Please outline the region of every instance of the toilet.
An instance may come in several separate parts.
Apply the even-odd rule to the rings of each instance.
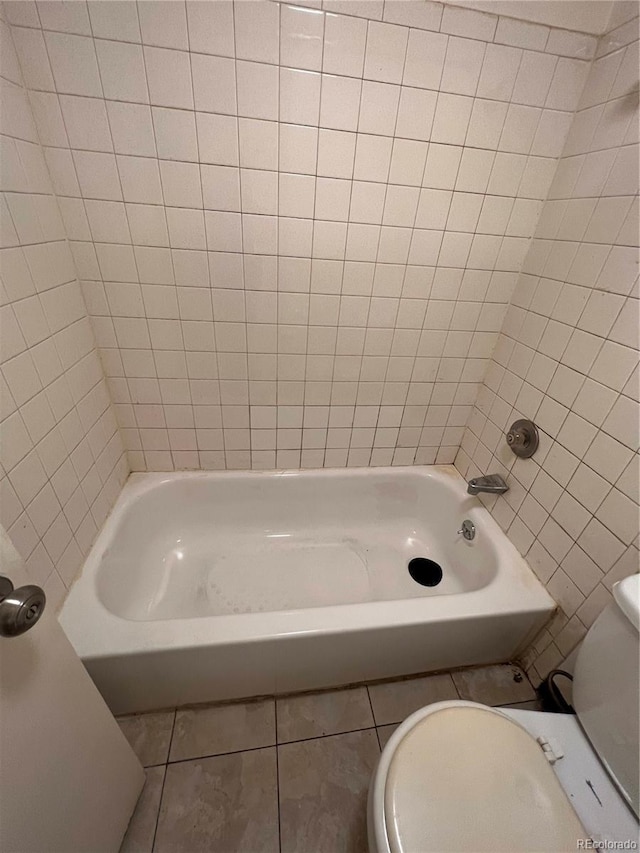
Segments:
[[[382,752],[370,785],[368,808],[369,853],[492,853],[526,851],[573,851],[583,849],[638,849],[639,798],[638,768],[640,575],[634,575],[613,586],[613,601],[598,617],[586,635],[576,659],[573,687],[574,715],[496,708],[463,700],[434,703],[410,715],[393,734]]]

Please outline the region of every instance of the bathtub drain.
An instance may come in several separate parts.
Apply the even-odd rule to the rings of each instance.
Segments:
[[[443,571],[439,564],[427,558],[418,557],[410,560],[408,564],[409,572],[413,580],[422,585],[432,587],[438,585],[442,579],[443,575]]]

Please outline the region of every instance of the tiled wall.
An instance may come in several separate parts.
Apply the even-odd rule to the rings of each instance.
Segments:
[[[527,659],[543,675],[574,648],[611,596],[613,582],[639,570],[638,535],[639,354],[638,249],[638,18],[602,38],[582,98],[507,315],[500,338],[455,464],[466,477],[491,471],[504,474],[511,488],[502,498],[487,501],[493,514],[560,605],[561,613],[536,641]],[[533,418],[541,430],[541,448],[531,460],[516,460],[504,444],[503,431],[518,416]]]
[[[68,243],[37,134],[8,26],[0,19],[1,148],[0,153],[0,334],[0,431],[0,521],[24,559],[33,581],[43,585],[52,604],[57,602],[71,582],[127,476],[128,467]]]
[[[133,469],[280,467],[453,462],[494,345],[596,47],[594,37],[430,2],[328,1],[296,7],[272,2],[94,2],[6,3],[38,128]]]

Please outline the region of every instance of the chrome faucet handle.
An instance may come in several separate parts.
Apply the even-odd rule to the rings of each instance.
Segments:
[[[536,451],[539,445],[539,436],[537,428],[533,422],[527,419],[519,419],[512,424],[506,436],[507,443],[515,455],[521,458],[530,458]]]
[[[476,529],[474,524],[468,519],[466,519],[462,522],[462,526],[457,532],[458,535],[462,534],[464,538],[468,541],[472,541],[476,534]]]

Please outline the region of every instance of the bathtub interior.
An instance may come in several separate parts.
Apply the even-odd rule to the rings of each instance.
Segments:
[[[486,587],[496,575],[497,558],[491,538],[480,531],[472,543],[456,533],[464,517],[473,517],[475,500],[461,505],[459,491],[420,473],[396,471],[356,476],[351,472],[294,472],[275,475],[245,474],[195,475],[156,481],[132,500],[118,522],[101,557],[96,577],[98,598],[111,613],[126,620],[149,621],[291,610],[469,592]],[[424,557],[441,566],[444,574],[437,586],[422,586],[412,579],[406,566],[413,557]]]

